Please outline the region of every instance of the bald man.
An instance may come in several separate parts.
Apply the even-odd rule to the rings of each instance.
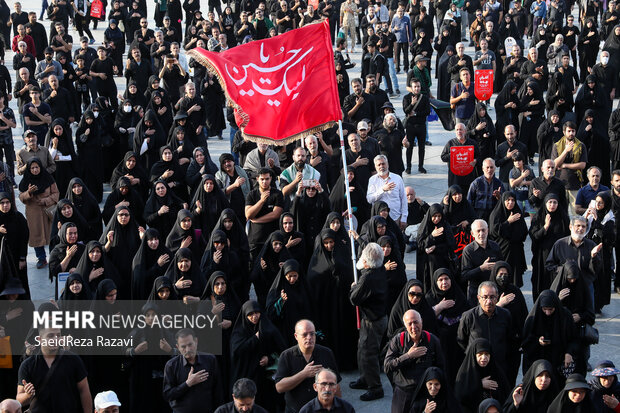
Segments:
[[[275,386],[278,393],[285,393],[286,413],[297,413],[302,407],[316,396],[313,386],[315,376],[324,368],[330,368],[337,376],[337,383],[341,380],[333,352],[329,348],[316,344],[316,330],[314,324],[309,320],[301,320],[296,323],[294,336],[298,344],[281,353],[275,378]],[[337,394],[341,393],[338,387]]]
[[[434,335],[424,330],[421,316],[416,310],[407,310],[403,316],[403,323],[406,331],[400,332],[391,338],[384,362],[384,372],[393,379],[394,385],[394,390],[392,402],[392,412],[409,412],[413,399],[413,393],[426,369],[434,366],[445,370],[445,362],[439,339]]]
[[[0,403],[0,413],[21,413],[22,411],[22,407],[20,403],[16,400],[12,399],[6,399]]]

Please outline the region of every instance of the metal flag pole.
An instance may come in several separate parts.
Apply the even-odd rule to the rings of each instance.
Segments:
[[[349,229],[353,229],[352,220],[352,211],[350,195],[350,190],[347,172],[347,167],[344,141],[342,124],[342,120],[338,121],[340,140],[341,154],[345,186],[345,198],[347,202],[347,218],[349,225]],[[357,257],[356,259],[355,241],[350,231],[349,234],[351,249],[351,256],[353,267],[354,282],[358,283],[358,275],[356,265]],[[357,328],[360,329],[360,320],[359,307],[356,306]]]

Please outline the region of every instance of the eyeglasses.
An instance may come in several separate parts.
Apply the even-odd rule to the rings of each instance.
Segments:
[[[331,382],[321,382],[316,384],[318,385],[318,386],[326,388],[331,387],[336,387],[337,385],[337,383]]]
[[[489,296],[478,296],[481,300],[486,301],[494,301],[498,298],[497,297],[496,295],[493,295]]]
[[[412,297],[416,297],[418,298],[423,297],[423,293],[412,292],[408,292],[408,296]]]

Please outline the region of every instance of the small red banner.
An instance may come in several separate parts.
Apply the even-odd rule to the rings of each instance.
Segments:
[[[450,149],[450,169],[453,174],[459,176],[464,176],[470,174],[474,168],[471,163],[474,159],[474,145],[467,145],[465,146],[452,146]]]
[[[478,100],[484,101],[489,100],[493,93],[493,87],[494,77],[493,70],[489,69],[490,70],[475,70],[475,82],[474,86],[475,90],[475,95]]]

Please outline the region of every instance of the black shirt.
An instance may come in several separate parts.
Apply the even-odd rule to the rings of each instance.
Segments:
[[[57,51],[56,54],[56,60],[58,60],[60,56],[65,56],[67,60],[67,61],[71,61],[72,56],[70,50],[69,52],[62,50],[64,51]],[[51,39],[50,46],[56,47],[60,47],[65,46],[57,39],[56,35]],[[62,37],[65,43],[70,44],[74,43],[73,42],[73,37],[67,34],[64,34]]]
[[[416,225],[420,223],[428,210],[429,206],[426,202],[422,202],[422,206],[416,199],[413,203],[408,203],[408,212],[407,225]]]
[[[315,412],[336,413],[355,413],[355,410],[351,404],[345,400],[335,397],[332,406],[330,410],[324,409],[316,397],[307,403],[300,411],[300,413],[311,413]]]
[[[461,279],[468,282],[467,297],[472,306],[477,304],[476,296],[479,284],[490,279],[491,270],[483,271],[479,268],[487,258],[491,258],[491,262],[503,260],[502,252],[498,244],[492,240],[487,240],[486,248],[481,247],[476,241],[473,241],[464,248],[462,253],[461,264],[462,268]]]
[[[584,278],[589,282],[593,282],[597,278],[597,274],[601,271],[601,257],[602,251],[593,258],[591,256],[591,251],[597,244],[590,239],[585,238],[579,246],[576,246],[572,240],[571,236],[567,236],[556,241],[547,257],[545,265],[547,271],[553,275],[550,279],[554,280],[558,269],[568,260],[575,261],[578,265]]]
[[[361,269],[359,281],[351,287],[350,296],[350,300],[352,304],[359,307],[362,318],[372,321],[376,321],[387,316],[387,310],[386,306],[387,296],[387,288],[385,268],[383,266],[372,269]]]
[[[222,405],[217,408],[215,412],[216,413],[241,413],[235,408],[234,401]],[[246,412],[244,413],[269,413],[264,408],[256,404],[254,404],[252,408]]]
[[[95,78],[97,85],[99,91],[103,91],[107,88],[116,88],[114,81],[114,73],[113,69],[114,63],[111,58],[107,57],[103,60],[97,58],[91,65],[90,70],[96,73],[104,73],[108,77],[104,80],[99,77]]]
[[[492,353],[496,360],[497,365],[503,369],[507,368],[507,361],[510,357],[510,352],[516,349],[517,328],[513,324],[512,317],[510,311],[500,307],[496,307],[495,311],[490,317],[485,314],[479,305],[464,312],[461,318],[457,335],[457,341],[464,351],[470,343],[479,338],[486,338],[491,344]]]
[[[22,379],[33,384],[36,391],[36,403],[29,409],[33,413],[54,412],[73,413],[81,413],[82,409],[77,384],[87,377],[87,371],[81,359],[76,354],[61,349],[51,366],[55,369],[45,384],[44,381],[50,369],[42,354],[34,355],[24,360],[19,368],[18,383],[22,383]]]
[[[274,219],[272,222],[266,223],[251,223],[248,238],[249,244],[252,246],[262,245],[272,232],[279,229],[278,219]],[[254,218],[259,218],[273,211],[275,207],[283,207],[284,202],[282,193],[278,189],[271,188],[269,197],[268,198]],[[260,201],[261,195],[259,188],[255,188],[246,196],[245,203],[246,206],[252,206]]]
[[[499,173],[499,177],[500,181],[505,182],[509,182],[509,175],[514,166],[513,158],[506,158],[507,152],[516,149],[522,154],[527,154],[527,147],[521,141],[515,140],[512,146],[509,146],[508,142],[506,141],[498,145],[496,154],[495,159],[496,166],[500,168]]]
[[[290,377],[302,371],[307,364],[314,361],[314,365],[321,365],[325,368],[330,368],[336,373],[338,382],[340,382],[341,378],[338,372],[338,367],[332,350],[326,347],[316,344],[310,359],[307,362],[297,345],[289,348],[281,353],[276,374],[274,378],[276,383],[287,377]],[[307,403],[317,396],[313,388],[314,377],[306,379],[293,389],[285,393],[286,409],[287,412],[298,412]]]
[[[189,364],[186,358],[181,355],[175,356],[166,363],[164,374],[163,393],[164,399],[168,401],[174,413],[193,412],[213,412],[221,403],[224,399],[220,373],[215,356],[205,353],[198,352],[194,365]],[[191,367],[194,367],[194,373],[203,370],[209,373],[207,380],[203,382],[190,387],[186,383]]]

